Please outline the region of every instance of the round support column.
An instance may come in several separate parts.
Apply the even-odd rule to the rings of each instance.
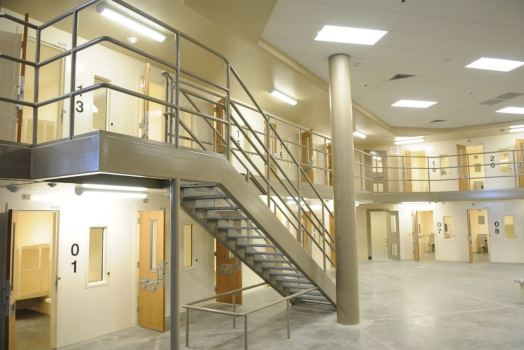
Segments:
[[[356,229],[356,215],[354,179],[354,156],[352,101],[350,83],[350,57],[346,54],[336,54],[329,57],[330,97],[333,163],[333,184],[335,219],[336,259],[336,286],[337,308],[337,322],[346,325],[355,325],[360,323],[359,303],[358,270]]]

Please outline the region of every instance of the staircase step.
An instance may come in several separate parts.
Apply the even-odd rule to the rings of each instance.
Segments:
[[[211,217],[206,219],[209,221],[214,221],[227,220],[225,221],[232,220],[249,220],[249,217],[243,216],[238,216],[236,217]]]
[[[299,279],[303,279],[307,282],[307,278],[300,273],[294,273],[276,272],[269,272],[270,276],[274,276],[289,277],[294,277]]]
[[[194,188],[211,187],[216,187],[216,184],[212,183],[182,183],[180,186],[180,188]]]
[[[301,279],[293,279],[281,278],[277,278],[277,282],[280,282],[286,284],[292,284],[305,285],[310,286],[307,288],[311,288],[312,285],[313,287],[313,284],[307,280]]]
[[[322,304],[331,305],[324,297],[311,297],[302,295],[295,298],[301,300],[305,302],[306,302]]]
[[[228,235],[228,238],[235,239],[260,239],[267,240],[267,238],[266,236],[252,235]]]
[[[276,246],[272,244],[253,243],[237,243],[237,246],[240,247],[245,247],[262,248],[276,248]]]
[[[196,210],[198,211],[217,210],[236,210],[240,209],[236,206],[211,206],[207,207],[197,207]]]
[[[272,252],[254,251],[249,251],[244,254],[249,255],[267,255],[280,256],[284,256],[284,254],[280,252]]]
[[[297,293],[299,289],[300,290],[304,290],[312,288],[312,285],[296,285],[291,286],[285,286],[284,288],[291,290],[298,290],[294,292],[292,293]]]
[[[312,291],[305,294],[302,294],[302,296],[308,297],[312,297],[317,298],[315,297],[325,298],[320,292],[316,291]],[[298,293],[304,291],[302,290],[290,288],[287,288],[290,292],[292,294]],[[306,289],[308,289],[307,287]]]
[[[265,270],[278,270],[293,271],[297,271],[299,270],[295,267],[291,267],[275,266],[263,266],[262,269]]]
[[[272,263],[277,263],[290,264],[292,263],[288,260],[280,259],[265,259],[259,258],[254,260],[257,263],[265,263],[263,262]]]
[[[217,195],[196,195],[186,196],[185,195],[184,200],[200,200],[219,199],[224,199],[229,198],[229,196],[224,194],[223,195],[219,194]]]
[[[241,226],[218,226],[217,229],[222,230],[233,229],[237,230],[241,229],[252,230],[258,229],[258,227],[254,226],[245,226],[247,227]]]

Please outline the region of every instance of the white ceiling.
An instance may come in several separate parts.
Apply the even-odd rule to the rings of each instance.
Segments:
[[[509,92],[524,93],[524,66],[510,72],[496,72],[464,68],[466,65],[482,57],[500,58],[524,61],[524,0],[404,0],[297,0],[279,0],[276,5],[263,33],[263,38],[271,44],[324,80],[328,81],[328,56],[337,53],[346,53],[351,56],[352,66],[351,78],[353,99],[391,126],[432,128],[451,128],[517,120],[524,116],[494,113],[499,109],[509,106],[524,107],[524,95],[495,105],[478,105],[482,102]],[[316,35],[324,25],[332,25],[387,30],[387,34],[374,46],[320,42],[313,41]],[[417,109],[390,107],[393,103],[401,99],[429,100],[439,102],[428,109]],[[411,74],[417,76],[405,80],[388,82],[395,74]],[[429,124],[434,119],[446,119],[446,122]]]

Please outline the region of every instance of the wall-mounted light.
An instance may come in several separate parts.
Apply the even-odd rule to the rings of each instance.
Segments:
[[[411,144],[416,143],[420,143],[425,141],[425,138],[422,136],[418,136],[416,137],[396,137],[395,140],[394,144],[397,145]]]
[[[368,136],[364,134],[363,133],[358,131],[354,131],[353,135],[358,137],[364,139]]]
[[[139,21],[111,7],[104,3],[100,3],[96,8],[98,13],[99,13],[105,17],[114,21],[130,29],[140,33],[153,39],[159,42],[163,42],[166,38],[166,35]]]
[[[297,103],[297,101],[290,97],[276,90],[270,90],[269,93],[273,96],[287,103],[292,105],[296,105]]]
[[[147,188],[121,186],[101,185],[83,184],[75,187],[75,193],[80,196],[86,196],[93,197],[91,196],[102,197],[132,198],[141,199],[148,197]]]

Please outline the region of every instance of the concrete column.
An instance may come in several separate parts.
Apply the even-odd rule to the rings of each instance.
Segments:
[[[170,236],[171,240],[170,245],[171,262],[170,273],[171,292],[170,297],[171,301],[170,306],[171,319],[170,334],[170,350],[180,350],[180,336],[179,332],[180,326],[180,318],[179,314],[180,310],[179,283],[179,273],[181,270],[180,258],[182,249],[179,249],[180,235],[180,221],[179,217],[180,209],[180,179],[170,179],[170,217],[171,221]]]
[[[333,174],[334,207],[335,215],[336,265],[337,322],[346,325],[355,325],[360,323],[359,305],[358,272],[356,228],[356,214],[354,180],[354,156],[352,102],[350,84],[350,57],[345,54],[336,54],[329,57],[330,95],[331,122],[332,130]]]

